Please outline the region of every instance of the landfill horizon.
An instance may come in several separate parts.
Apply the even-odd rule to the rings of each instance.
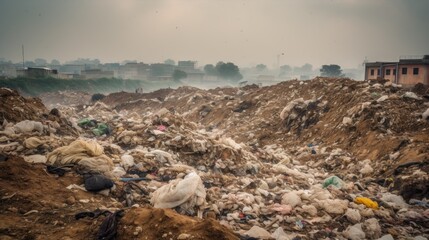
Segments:
[[[429,43],[429,0],[304,0],[224,1],[130,0],[18,1],[0,0],[0,203],[0,240],[127,240],[320,240],[429,240]]]

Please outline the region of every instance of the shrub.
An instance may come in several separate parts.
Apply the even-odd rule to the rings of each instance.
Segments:
[[[93,94],[91,98],[91,101],[95,102],[103,99],[104,97],[105,99],[105,95],[104,95],[100,93],[95,93],[97,94]]]

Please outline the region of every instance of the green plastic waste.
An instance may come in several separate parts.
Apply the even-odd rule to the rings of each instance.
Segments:
[[[90,121],[90,119],[88,118],[84,118],[78,121],[78,126],[82,127],[83,126],[87,125]]]
[[[335,186],[337,188],[343,188],[341,187],[345,184],[344,183],[339,177],[335,176],[332,176],[324,180],[323,184],[323,188],[326,188],[331,185]]]
[[[99,123],[96,128],[92,129],[93,134],[97,136],[101,136],[105,134],[110,134],[110,129],[107,124],[103,123]]]
[[[84,128],[95,127],[97,123],[96,122],[95,120],[87,118],[85,118],[81,119],[78,123],[78,126]]]

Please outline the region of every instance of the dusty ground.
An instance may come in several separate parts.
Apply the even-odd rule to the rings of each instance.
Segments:
[[[35,120],[39,119],[41,114],[49,112],[40,99],[39,98],[25,98],[19,95],[17,91],[12,89],[2,88],[0,91],[0,121],[7,120],[7,121],[18,122],[24,120]]]
[[[63,106],[68,106],[75,105],[73,106],[81,105],[90,104],[91,100],[92,94],[91,94],[84,92],[77,92],[63,91],[61,92],[51,92],[42,94],[38,96],[43,102],[45,106],[51,109],[62,105]]]

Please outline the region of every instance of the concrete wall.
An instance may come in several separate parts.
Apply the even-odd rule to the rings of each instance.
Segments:
[[[396,76],[395,76],[394,72],[396,68],[396,66],[384,66],[383,69],[383,73],[384,77],[383,78],[390,81],[390,82],[395,83]],[[390,70],[390,74],[388,75],[387,76],[388,70]]]
[[[379,77],[381,76],[379,75],[377,75],[379,67],[367,67],[366,74],[366,78],[369,80],[373,80],[378,78]],[[371,70],[374,70],[374,75],[371,75]]]
[[[418,83],[422,83],[426,85],[429,85],[429,65],[399,65],[398,74],[399,72],[399,79],[398,83],[403,85],[406,86],[410,86],[414,85]],[[419,72],[417,76],[413,74],[413,69],[415,68],[419,68]],[[402,74],[402,70],[403,68],[407,68],[407,74]]]

